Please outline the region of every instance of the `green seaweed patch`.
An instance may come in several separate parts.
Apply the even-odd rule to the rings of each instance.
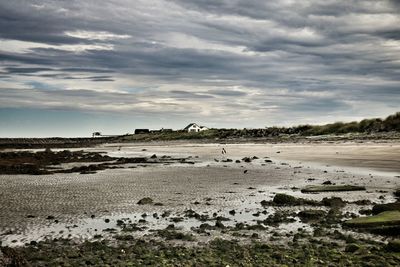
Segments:
[[[361,217],[352,219],[345,222],[345,225],[352,227],[361,228],[365,228],[381,226],[387,226],[396,225],[394,226],[400,225],[400,211],[386,211],[373,216],[365,217]]]
[[[311,186],[307,186],[300,191],[303,193],[309,193],[328,192],[332,192],[351,191],[362,191],[367,189],[363,186],[345,185],[309,185]]]

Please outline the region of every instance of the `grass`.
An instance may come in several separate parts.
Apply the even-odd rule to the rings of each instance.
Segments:
[[[326,135],[340,135],[352,133],[361,134],[369,134],[373,133],[400,132],[400,112],[383,119],[376,118],[372,119],[366,119],[359,122],[339,122],[323,125],[301,125],[290,127],[276,127],[274,126],[256,129],[219,129],[215,128],[200,132],[187,132],[182,130],[174,131],[154,132],[143,134],[127,135],[119,137],[118,141],[125,142],[133,141],[140,142],[144,142],[156,140],[160,141],[175,140],[212,140],[229,139],[252,138],[272,138],[289,139],[295,137],[315,136]]]

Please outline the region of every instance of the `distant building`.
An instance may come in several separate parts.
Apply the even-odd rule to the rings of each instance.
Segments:
[[[98,137],[102,136],[101,132],[93,132],[92,135],[92,137]]]
[[[169,132],[173,132],[173,129],[166,129],[162,128],[158,130],[150,130],[150,133],[156,133]]]
[[[163,132],[173,132],[173,129],[169,129],[161,128],[160,131]]]
[[[199,125],[195,123],[191,123],[183,129],[184,131],[191,132],[198,132],[206,130],[210,129],[204,126],[199,126]]]
[[[143,134],[150,133],[150,130],[148,129],[135,129],[135,132],[133,133],[138,134]]]

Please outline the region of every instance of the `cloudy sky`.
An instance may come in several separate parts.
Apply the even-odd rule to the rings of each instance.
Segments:
[[[95,131],[111,134],[132,132],[136,128],[182,128],[190,122],[198,122],[210,127],[256,127],[357,120],[366,117],[383,117],[400,110],[400,1],[394,0],[279,0],[275,1],[253,0],[112,0],[105,1],[91,0],[0,0],[0,136],[86,136]]]

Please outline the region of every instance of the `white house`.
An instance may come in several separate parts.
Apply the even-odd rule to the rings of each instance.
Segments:
[[[198,132],[206,130],[210,129],[204,126],[199,126],[199,125],[195,123],[191,123],[183,129],[188,132]]]

